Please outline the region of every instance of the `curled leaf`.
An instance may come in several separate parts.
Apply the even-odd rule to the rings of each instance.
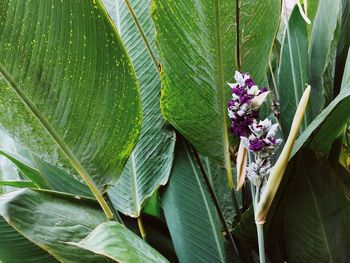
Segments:
[[[276,194],[284,173],[286,169],[296,138],[298,134],[300,125],[304,115],[310,95],[311,89],[309,85],[305,91],[300,101],[298,106],[294,117],[289,135],[285,145],[276,163],[271,172],[264,191],[258,204],[255,216],[256,224],[264,224],[269,209]]]
[[[247,164],[248,154],[247,150],[244,146],[244,144],[242,140],[241,141],[239,147],[239,149],[237,155],[237,191],[240,190],[244,183],[245,179],[246,170]]]

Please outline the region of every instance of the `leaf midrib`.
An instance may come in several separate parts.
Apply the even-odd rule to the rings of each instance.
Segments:
[[[139,206],[138,189],[137,175],[134,152],[132,152],[130,158],[129,157],[130,162],[131,176],[131,181],[132,189],[131,187],[132,196],[134,200],[134,207],[136,214],[137,218],[139,215],[139,213],[138,213],[140,205]]]
[[[220,22],[219,0],[215,0],[215,11],[216,33],[216,45],[217,51],[218,75],[218,81],[217,86],[218,84],[220,90],[219,93],[220,104],[221,108],[222,124],[223,139],[225,167],[229,185],[231,190],[232,190],[234,186],[232,176],[231,167],[231,163],[229,149],[228,131],[227,126],[228,126],[226,112],[226,102],[224,78],[224,67],[222,55],[222,38]],[[239,43],[236,44],[239,45]]]
[[[43,127],[47,131],[54,141],[66,156],[67,158],[95,195],[97,199],[101,198],[103,199],[102,195],[99,190],[97,186],[92,179],[88,173],[75,156],[70,149],[56,132],[45,117],[44,117],[36,106],[20,87],[17,84],[13,77],[7,71],[0,62],[0,74],[5,80],[17,95],[32,113]]]

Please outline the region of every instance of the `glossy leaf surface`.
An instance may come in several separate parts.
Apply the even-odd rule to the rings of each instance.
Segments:
[[[70,164],[81,174],[85,175],[101,188],[117,179],[138,138],[141,121],[141,106],[137,81],[130,60],[112,23],[108,17],[100,1],[69,1],[43,0],[17,1],[3,0],[0,4],[0,71],[9,84],[6,88],[1,86],[0,111],[0,121],[16,138],[53,165],[62,164],[72,172]]]
[[[51,254],[60,261],[69,262],[108,262],[107,258],[103,257],[87,252],[63,242],[78,242],[87,236],[96,227],[105,221],[105,217],[93,201],[81,200],[73,196],[27,189],[22,189],[17,191],[4,194],[0,197],[0,215],[15,229],[24,236],[35,244]]]
[[[192,0],[182,1],[153,0],[152,16],[156,26],[157,34],[156,38],[162,70],[162,93],[161,106],[164,117],[202,153],[217,160],[225,162],[227,170],[230,170],[229,163],[229,147],[227,105],[230,89],[225,83],[233,80],[234,71],[239,69],[236,63],[236,56],[240,62],[242,71],[247,72],[261,85],[264,78],[268,60],[274,38],[277,31],[280,13],[280,1],[275,0],[261,1],[240,1],[240,11],[236,17],[236,1],[222,0],[209,1],[205,0],[196,1]],[[239,41],[237,42],[237,32]]]
[[[107,9],[119,31],[135,69],[136,75],[140,85],[143,111],[143,121],[140,138],[125,167],[120,179],[115,186],[109,189],[108,194],[115,208],[127,215],[135,217],[139,216],[142,207],[146,199],[150,197],[161,185],[165,185],[168,180],[172,164],[175,144],[175,133],[169,128],[167,128],[160,111],[160,92],[161,86],[160,79],[156,63],[152,58],[144,43],[147,41],[154,54],[155,50],[154,45],[155,32],[153,23],[150,16],[150,0],[133,0],[129,1],[130,7],[135,13],[138,22],[142,28],[146,40],[143,39],[127,6],[124,0],[103,0]]]
[[[31,242],[20,234],[13,228],[0,216],[0,261],[4,262],[19,263],[27,262],[30,263],[51,263],[58,262],[56,259],[40,248]]]
[[[162,198],[164,212],[168,227],[174,244],[175,250],[180,262],[227,262],[224,239],[221,234],[220,227],[220,222],[209,194],[206,188],[196,163],[188,146],[181,140],[178,143],[175,155],[175,160],[169,183]]]
[[[306,25],[297,7],[295,7],[289,19],[282,46],[280,65],[278,75],[279,82],[279,87],[278,91],[280,99],[281,108],[280,109],[281,114],[280,119],[283,133],[285,138],[287,137],[290,129],[293,118],[301,97],[305,89],[309,74],[308,55],[308,43]],[[311,117],[306,114],[302,124],[302,129],[305,129]]]
[[[78,243],[72,243],[72,245],[79,247],[92,252],[106,256],[118,262],[129,263],[167,263],[168,261],[160,254],[139,237],[122,225],[116,222],[108,222],[100,225],[84,239]]]
[[[312,86],[311,105],[313,119],[317,116],[323,108],[326,105],[330,102],[333,96],[333,82],[336,51],[336,46],[339,36],[339,24],[341,9],[340,0],[336,0],[332,1],[319,1],[318,7],[311,34],[309,55],[310,57],[310,85]]]

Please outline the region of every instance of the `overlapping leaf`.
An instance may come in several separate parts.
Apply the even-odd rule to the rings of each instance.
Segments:
[[[170,233],[174,244],[175,250],[180,262],[227,262],[227,258],[224,241],[220,229],[220,222],[216,213],[214,206],[201,177],[200,173],[188,147],[182,140],[178,142],[176,151],[174,164],[169,183],[164,193],[162,200],[164,212]]]
[[[317,116],[323,108],[326,105],[333,99],[333,82],[335,66],[335,60],[337,51],[336,47],[339,39],[339,26],[341,14],[341,0],[336,0],[334,1],[319,1],[317,12],[312,30],[310,44],[310,49],[309,53],[310,57],[310,84],[312,87],[311,106],[313,119]]]
[[[308,55],[308,43],[306,25],[297,7],[295,7],[289,19],[288,24],[282,45],[280,65],[278,75],[279,94],[281,107],[280,110],[281,114],[280,119],[283,133],[285,137],[287,137],[290,129],[293,118],[301,97],[305,89],[309,74]],[[302,128],[305,129],[311,118],[307,112],[302,123]]]
[[[14,228],[20,233],[37,245],[51,254],[60,261],[67,262],[108,262],[107,258],[101,257],[65,243],[66,242],[78,242],[84,238],[96,227],[105,221],[105,216],[98,208],[95,203],[90,201],[77,199],[72,196],[55,193],[36,191],[28,189],[17,190],[0,196],[0,215]]]
[[[350,206],[349,202],[337,183],[332,170],[326,159],[319,162],[312,153],[303,154],[299,162],[299,167],[293,178],[293,183],[289,185],[289,191],[287,207],[285,213],[285,246],[289,263],[290,262],[346,262],[350,256],[348,248],[350,244],[350,228],[348,221],[350,214]]]
[[[118,29],[132,61],[135,67],[135,70],[140,86],[143,110],[143,121],[140,139],[128,161],[120,179],[117,184],[109,189],[108,194],[114,206],[123,213],[134,217],[138,216],[145,200],[152,195],[159,186],[165,184],[168,180],[172,164],[175,141],[175,136],[174,132],[167,128],[161,115],[159,102],[161,83],[156,63],[152,58],[145,44],[146,40],[154,54],[154,44],[155,32],[150,15],[150,1],[130,0],[130,7],[134,10],[137,20],[142,28],[145,40],[139,31],[131,14],[123,0],[103,0],[109,13]]]
[[[20,234],[14,229],[0,216],[0,261],[4,262],[19,263],[27,262],[30,263],[51,263],[58,262],[56,259],[40,248],[31,242]]]
[[[303,133],[301,133],[297,140],[293,149],[292,156],[297,152],[306,144],[312,147],[315,151],[324,155],[327,154],[333,142],[338,136],[340,132],[343,128],[349,118],[350,104],[350,89],[346,89],[338,95],[312,122]]]
[[[0,5],[0,72],[10,84],[6,87],[1,86],[0,109],[0,121],[12,134],[36,153],[54,165],[62,164],[70,171],[68,159],[78,171],[101,188],[114,181],[118,178],[137,140],[141,121],[141,106],[137,82],[130,60],[112,23],[108,17],[100,1],[78,1],[32,0],[28,1],[14,0],[1,0]]]
[[[226,107],[230,89],[226,86],[225,81],[232,81],[234,72],[239,67],[236,63],[236,56],[241,63],[242,71],[249,72],[260,85],[264,78],[268,59],[278,26],[280,11],[280,1],[275,0],[263,1],[238,1],[240,9],[236,6],[236,1],[223,0],[209,1],[205,0],[195,1],[191,0],[185,1],[178,0],[174,1],[159,0],[153,1],[152,15],[157,29],[157,42],[160,60],[162,67],[162,96],[161,103],[163,114],[168,121],[202,153],[226,163],[227,171],[230,171],[229,158],[228,125]],[[237,17],[235,13],[240,10]],[[237,32],[239,41],[237,42]]]
[[[124,226],[116,222],[108,222],[100,225],[87,237],[78,243],[70,243],[73,245],[98,254],[106,256],[118,262],[129,263],[167,263],[168,261],[154,249]]]

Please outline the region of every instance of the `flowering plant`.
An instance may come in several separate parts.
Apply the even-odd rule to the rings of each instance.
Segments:
[[[244,184],[246,174],[251,184],[251,190],[256,221],[258,238],[260,262],[265,262],[265,254],[263,230],[262,224],[264,224],[266,215],[279,185],[283,174],[288,162],[291,152],[308,100],[310,93],[310,86],[306,89],[297,109],[296,114],[293,121],[291,130],[284,149],[274,168],[271,162],[271,159],[281,144],[283,139],[277,138],[278,123],[273,124],[270,119],[259,120],[259,108],[269,93],[265,87],[260,90],[249,74],[236,71],[235,76],[236,83],[232,84],[228,84],[232,91],[232,98],[228,102],[228,115],[231,120],[231,131],[235,136],[240,137],[241,141],[237,158],[237,171],[238,189]],[[247,166],[247,159],[250,160]],[[269,180],[270,174],[272,178]]]

